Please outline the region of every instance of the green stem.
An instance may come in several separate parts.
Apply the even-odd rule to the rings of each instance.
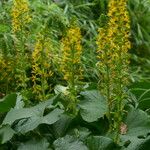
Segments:
[[[44,75],[45,69],[43,64],[44,56],[44,43],[45,39],[43,39],[42,44],[42,57],[41,55],[42,59],[42,64],[41,62],[42,67],[41,65],[42,73],[43,73],[41,77],[41,81],[42,91],[42,97],[44,101],[46,97],[46,96],[44,84],[45,84],[45,79]]]
[[[105,64],[106,66],[106,79],[107,77],[106,82],[106,94],[108,105],[108,114],[109,128],[110,132],[111,132],[112,128],[112,121],[111,117],[112,103],[110,95],[110,72],[108,64],[107,63]],[[105,61],[108,62],[108,58],[107,51],[105,51],[105,57],[107,60]]]
[[[75,65],[72,63],[70,64],[71,68],[71,74],[70,87],[69,86],[71,94],[73,98],[72,101],[72,109],[74,110],[72,110],[75,115],[76,113],[76,107],[77,101],[76,97],[77,95],[75,87]],[[71,48],[71,59],[73,63],[74,59],[77,59],[75,57],[75,53],[74,44]]]
[[[117,117],[116,123],[117,125],[117,131],[115,140],[117,144],[118,143],[120,138],[119,139],[120,132],[120,128],[122,120],[123,115],[122,112],[123,111],[122,108],[122,103],[123,99],[122,97],[123,93],[122,88],[122,64],[123,66],[122,57],[122,52],[120,47],[118,54],[119,52],[119,65],[118,63],[119,67],[118,65],[119,71],[118,69],[119,75],[119,80],[117,88],[118,90],[118,92],[119,96],[118,94],[117,105],[117,111],[116,109]]]

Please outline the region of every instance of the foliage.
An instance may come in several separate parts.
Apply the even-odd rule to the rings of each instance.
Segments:
[[[115,14],[109,14],[117,7],[123,6],[120,1],[110,9],[109,0],[82,0],[78,1],[72,0],[0,0],[0,150],[34,150],[32,149],[40,150],[105,150],[145,150],[149,148],[150,138],[150,79],[149,75],[150,71],[150,63],[149,59],[150,49],[150,32],[149,28],[150,8],[150,0],[128,0],[127,4],[131,22],[129,27],[131,31],[131,36],[123,34],[122,30],[125,24],[120,25],[122,19],[120,15],[120,20],[114,21]],[[100,38],[97,46],[96,43],[97,37],[101,37],[102,33],[97,31],[100,27],[110,32],[104,34],[105,39],[109,33],[114,33],[115,37],[109,37],[107,43]],[[104,76],[105,72],[105,67],[100,67],[98,61],[104,64],[111,62],[109,68],[112,72],[108,75],[113,82],[111,85]],[[110,105],[104,91],[107,86],[111,87],[112,102],[116,106],[109,112]],[[118,56],[118,51],[125,45],[130,49],[130,45],[125,44],[123,40],[126,37],[131,43],[131,48],[128,54],[125,46],[121,53],[122,57]],[[97,53],[97,49],[101,48],[101,42],[108,53],[103,61],[103,54]],[[110,119],[115,122],[119,122],[117,127],[110,132]],[[118,78],[124,77],[128,80],[128,84]],[[117,32],[111,29],[117,25]],[[120,58],[124,59],[123,63],[119,63]],[[99,86],[102,80],[104,86]],[[121,105],[119,104],[117,100],[121,100]],[[130,64],[126,63],[130,58]],[[127,54],[132,57],[126,58]],[[124,14],[126,11],[118,12]],[[125,68],[129,68],[129,73]],[[110,46],[108,50],[107,44]],[[110,60],[107,58],[114,58]]]

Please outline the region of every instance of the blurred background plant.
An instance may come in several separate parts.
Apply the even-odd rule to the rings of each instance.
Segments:
[[[144,81],[144,80],[148,81],[150,78],[148,74],[150,73],[150,68],[149,70],[150,62],[150,21],[150,1],[148,0],[129,0],[128,6],[131,18],[132,35],[132,39],[131,39],[133,46],[132,44],[131,55],[132,53],[131,62],[131,69],[132,67],[131,78],[134,83],[135,82],[140,80]]]

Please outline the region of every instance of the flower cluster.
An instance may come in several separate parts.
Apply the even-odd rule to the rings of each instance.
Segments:
[[[13,0],[12,16],[12,23],[13,31],[16,32],[22,30],[25,26],[26,24],[30,22],[31,18],[29,14],[29,7],[28,0]]]
[[[129,57],[128,50],[130,49],[131,45],[130,40],[129,42],[130,32],[130,20],[129,15],[127,9],[127,0],[110,0],[108,6],[108,15],[109,19],[108,24],[106,27],[102,28],[99,29],[99,33],[97,41],[98,49],[99,66],[101,74],[101,87],[102,85],[103,92],[106,96],[108,101],[109,111],[109,120],[115,119],[119,116],[113,116],[111,119],[111,112],[118,111],[116,112],[122,114],[123,110],[123,100],[125,95],[124,94],[124,87],[127,85],[128,81],[128,73]],[[121,122],[121,118],[118,118],[117,122]]]
[[[34,50],[32,54],[32,75],[33,87],[33,91],[37,96],[40,100],[46,100],[48,98],[47,91],[50,91],[50,86],[48,82],[48,80],[52,75],[53,74],[51,70],[51,52],[52,48],[51,41],[49,38],[44,37],[44,35],[40,34],[39,34],[37,38],[37,42],[36,42]]]
[[[69,85],[75,83],[71,83],[76,81],[81,78],[82,78],[81,60],[82,49],[81,42],[81,35],[80,28],[75,26],[71,26],[67,32],[67,36],[62,39],[62,46],[63,54],[61,62],[61,70],[64,75],[64,79],[68,82]]]

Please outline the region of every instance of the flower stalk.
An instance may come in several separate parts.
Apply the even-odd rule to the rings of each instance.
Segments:
[[[81,39],[81,33],[80,28],[76,25],[72,25],[68,30],[66,35],[62,40],[62,53],[61,68],[60,70],[62,71],[64,78],[68,84],[69,89],[69,93],[70,101],[67,107],[68,110],[74,114],[78,113],[77,112],[76,106],[78,102],[77,97],[77,86],[79,81],[82,77],[81,59],[82,52]]]
[[[99,34],[97,39],[98,51],[98,57],[99,61],[98,64],[100,69],[101,79],[100,85],[103,93],[105,95],[108,102],[108,114],[107,116],[109,121],[110,127],[110,132],[114,132],[116,133],[115,137],[115,141],[118,142],[119,138],[120,131],[120,127],[123,119],[124,103],[124,102],[126,95],[124,91],[125,87],[128,83],[128,73],[129,59],[129,55],[128,50],[130,49],[131,45],[130,40],[129,42],[130,32],[130,20],[127,8],[127,0],[110,0],[108,6],[108,15],[109,19],[108,24],[106,27],[102,28],[99,29]]]
[[[28,63],[29,58],[28,54],[26,52],[26,47],[25,47],[27,35],[26,37],[26,25],[31,21],[31,17],[29,14],[30,10],[29,8],[29,4],[28,0],[13,0],[13,4],[11,13],[12,19],[12,31],[15,37],[14,43],[15,49],[15,59],[16,63],[15,70],[15,77],[17,84],[17,90],[19,90],[21,91],[24,98],[25,99],[26,99],[27,83],[29,80],[29,79],[26,74],[27,69],[29,66],[29,61]]]
[[[32,75],[33,89],[33,93],[36,94],[36,98],[40,100],[45,100],[49,98],[49,95],[47,93],[51,91],[50,85],[48,81],[49,79],[53,74],[51,70],[51,55],[52,47],[50,38],[49,38],[42,34],[39,34],[37,37],[37,38],[34,50],[32,54]]]

